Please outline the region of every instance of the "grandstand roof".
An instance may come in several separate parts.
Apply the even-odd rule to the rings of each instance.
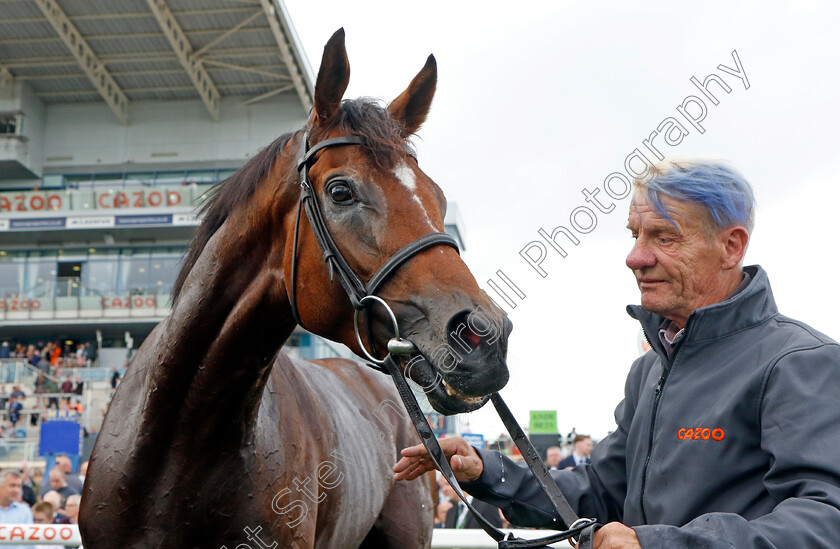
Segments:
[[[245,104],[287,93],[297,94],[305,110],[311,108],[313,89],[311,70],[282,0],[0,0],[0,80],[27,81],[45,104],[98,101],[107,103],[121,123],[128,123],[129,107],[132,101],[202,99],[210,115],[218,121],[220,97],[240,96]]]

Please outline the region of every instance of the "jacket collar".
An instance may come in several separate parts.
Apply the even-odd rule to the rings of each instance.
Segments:
[[[690,314],[686,322],[683,343],[709,341],[749,328],[764,321],[778,313],[766,272],[758,264],[743,268],[751,277],[749,284],[740,292],[721,302],[698,309]],[[627,305],[627,311],[629,315],[640,322],[651,345],[662,356],[666,356],[658,337],[658,331],[665,319],[644,309],[639,305]]]

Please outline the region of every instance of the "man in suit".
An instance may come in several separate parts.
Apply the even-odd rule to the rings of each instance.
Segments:
[[[591,438],[587,435],[576,435],[574,439],[574,449],[572,453],[561,461],[557,467],[558,469],[573,468],[582,463],[590,463],[590,455],[593,448],[593,444]]]
[[[469,511],[464,503],[456,496],[454,504],[447,512],[444,528],[471,529],[479,529],[481,527],[476,519]],[[491,504],[478,500],[474,500],[472,496],[464,492],[467,499],[478,512],[486,518],[489,523],[498,528],[503,526],[501,512],[499,508]]]

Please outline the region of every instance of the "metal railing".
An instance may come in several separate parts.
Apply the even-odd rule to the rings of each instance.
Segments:
[[[75,547],[81,548],[81,540],[78,525],[72,524],[0,524],[0,546],[32,546],[37,545]]]

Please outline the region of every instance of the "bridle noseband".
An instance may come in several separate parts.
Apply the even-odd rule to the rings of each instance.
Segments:
[[[300,175],[301,192],[295,222],[289,295],[293,316],[298,325],[304,328],[296,302],[297,270],[297,250],[301,208],[304,209],[317,242],[323,254],[324,260],[328,265],[331,282],[337,271],[340,282],[354,309],[359,312],[365,308],[364,298],[374,295],[388,278],[407,261],[424,250],[440,245],[450,246],[459,251],[458,243],[449,234],[436,232],[425,235],[404,246],[385,262],[366,284],[355,273],[344,258],[329,231],[309,175],[309,169],[317,152],[330,147],[350,145],[366,145],[366,138],[358,136],[344,136],[324,140],[309,148],[308,133],[305,132],[301,140],[301,146],[297,161],[297,169]],[[363,352],[373,359],[366,349],[362,346]]]

